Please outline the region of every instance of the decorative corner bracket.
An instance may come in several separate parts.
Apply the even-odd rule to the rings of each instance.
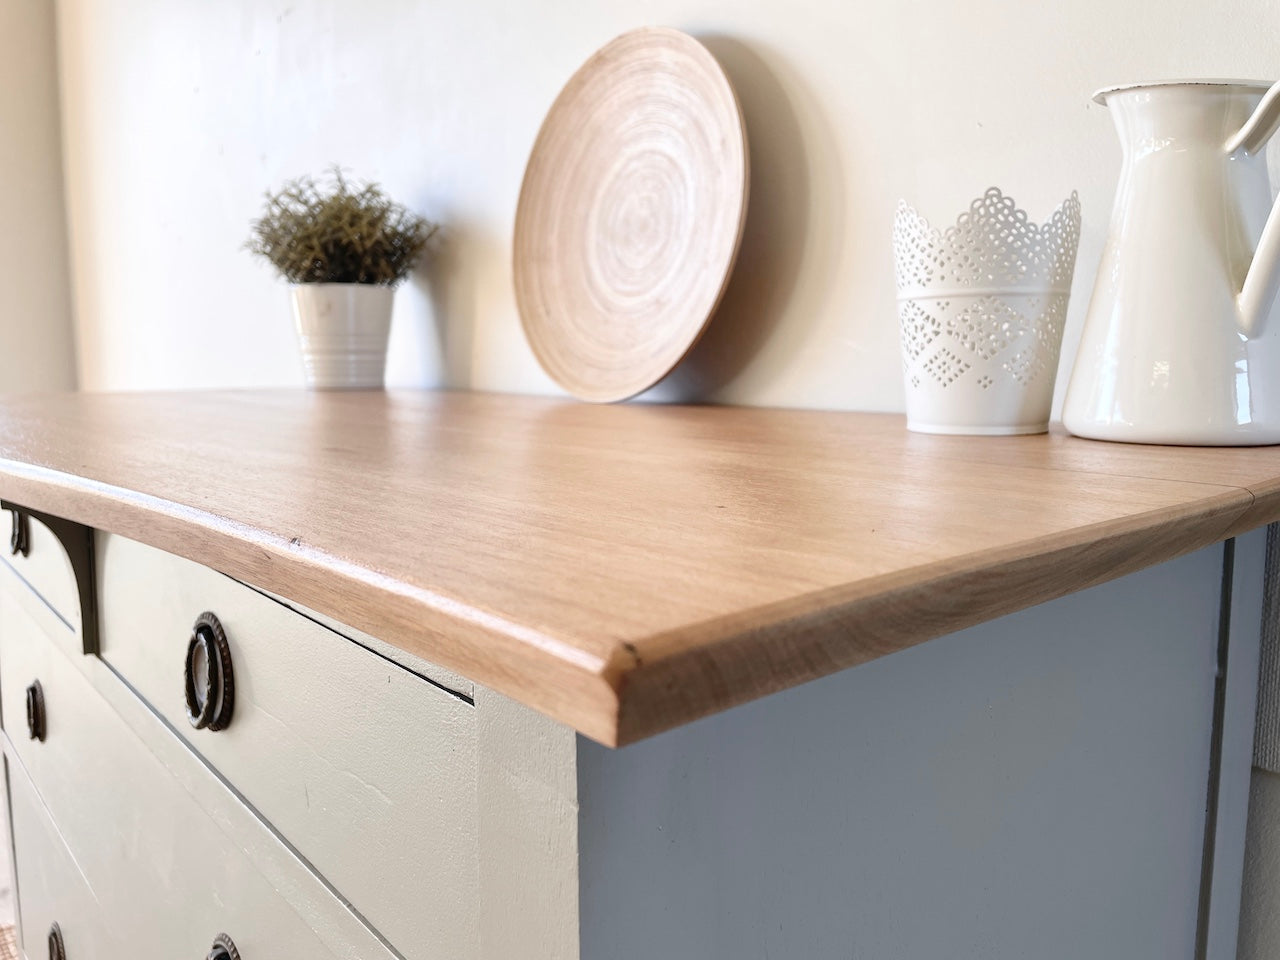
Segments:
[[[99,629],[97,612],[93,528],[37,511],[0,499],[0,508],[12,513],[12,529],[10,539],[11,555],[28,555],[30,550],[30,519],[35,519],[49,529],[60,542],[70,562],[76,580],[81,612],[81,629],[83,654],[99,654]]]
[[[10,554],[26,556],[29,554],[30,545],[29,522],[27,516],[17,508],[6,504],[4,508],[12,514],[12,524],[10,540]]]

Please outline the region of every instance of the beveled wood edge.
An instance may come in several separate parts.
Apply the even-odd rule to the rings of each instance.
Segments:
[[[956,562],[942,562],[863,581],[848,589],[830,591],[681,631],[678,644],[659,637],[646,642],[645,650],[667,647],[671,654],[648,660],[641,654],[620,677],[621,702],[615,746],[624,745],[729,708],[903,650],[929,640],[1092,587],[1222,541],[1243,532],[1239,520],[1249,512],[1254,498],[1242,488],[1230,488],[1197,503],[1196,513],[1176,506],[975,554]]]
[[[1280,477],[1246,488],[1251,496],[1251,504],[1242,513],[1233,526],[1229,535],[1233,537],[1276,521],[1280,519]]]
[[[0,483],[5,499],[137,541],[206,566],[251,585],[281,595],[459,673],[538,710],[600,742],[612,745],[619,702],[606,662],[550,637],[441,597],[434,597],[373,570],[363,568],[300,542],[203,511],[144,494],[0,458]],[[531,659],[529,647],[538,648],[546,655]]]
[[[1168,560],[1280,518],[1280,480],[1261,501],[1244,487],[1206,485],[1203,499],[922,566],[691,627],[670,636],[647,637],[642,646],[620,641],[603,661],[550,636],[415,588],[302,543],[199,509],[41,467],[0,459],[0,491],[5,499],[162,549],[293,600],[459,673],[546,714],[607,747],[622,746],[731,707],[932,639]]]

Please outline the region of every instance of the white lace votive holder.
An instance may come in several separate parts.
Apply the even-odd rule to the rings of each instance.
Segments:
[[[899,203],[893,234],[908,429],[929,433],[1000,435],[1039,433],[1047,431],[1063,331],[1080,232],[1080,204],[1075,191],[1039,226],[1007,196],[993,186],[944,232],[939,232],[905,202]]]

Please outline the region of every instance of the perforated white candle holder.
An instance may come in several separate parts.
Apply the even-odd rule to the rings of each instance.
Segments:
[[[958,217],[955,225],[940,233],[903,200],[899,204],[893,233],[908,429],[931,433],[1005,435],[1046,431],[1080,233],[1080,203],[1075,192],[1057,208],[1047,222],[1037,226],[1012,199],[993,186]]]

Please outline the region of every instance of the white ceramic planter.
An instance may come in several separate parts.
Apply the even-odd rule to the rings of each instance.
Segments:
[[[319,390],[379,389],[384,386],[385,366],[394,290],[384,285],[346,283],[320,283],[292,285],[292,304],[308,388]]]
[[[935,230],[905,202],[900,203],[894,229],[894,241],[908,429],[930,433],[1001,435],[1045,432],[1048,421],[1080,231],[1080,204],[1074,192],[1043,225],[1037,225],[998,189],[991,187],[945,233]]]

